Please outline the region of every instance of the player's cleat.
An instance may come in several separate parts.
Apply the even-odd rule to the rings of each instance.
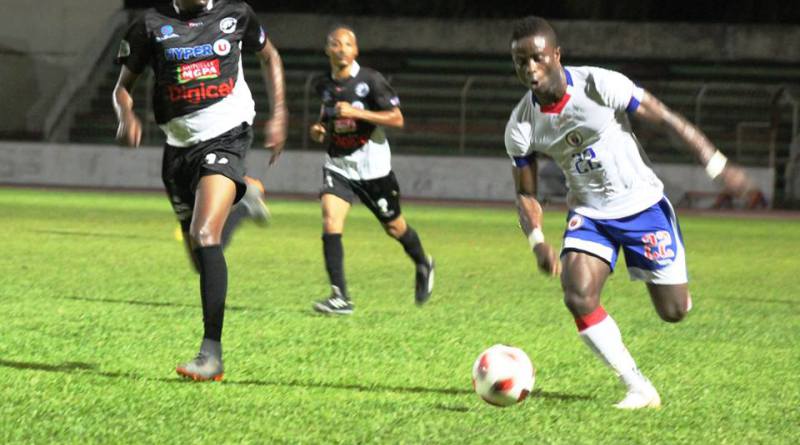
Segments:
[[[176,372],[183,377],[197,381],[221,381],[223,378],[224,367],[221,359],[201,351],[194,359],[186,363],[176,366]]]
[[[646,408],[660,408],[661,404],[661,399],[656,389],[648,381],[647,383],[636,387],[630,388],[627,393],[625,398],[614,406],[619,409],[632,410]]]
[[[434,259],[430,256],[428,256],[428,261],[426,265],[417,266],[415,292],[415,301],[417,305],[423,305],[428,301],[432,293],[434,285],[434,280],[435,264]]]
[[[249,216],[259,225],[265,226],[269,224],[271,218],[271,214],[265,202],[265,198],[264,187],[260,180],[245,176],[245,181],[247,185],[246,191],[244,196],[240,202],[247,210]]]
[[[352,303],[348,298],[344,297],[337,286],[331,286],[332,290],[330,297],[325,300],[321,300],[314,303],[313,308],[316,312],[327,314],[348,315],[352,313],[354,308]]]

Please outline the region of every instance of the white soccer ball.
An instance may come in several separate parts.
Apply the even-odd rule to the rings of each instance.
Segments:
[[[472,372],[474,389],[481,398],[488,403],[500,407],[509,406],[524,400],[533,389],[535,378],[535,369],[526,353],[519,348],[498,344],[487,349],[479,355],[474,364]]]

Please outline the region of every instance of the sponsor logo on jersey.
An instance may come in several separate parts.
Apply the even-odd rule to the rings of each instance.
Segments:
[[[583,137],[578,130],[573,130],[566,134],[565,139],[568,145],[574,147],[580,147],[583,142]]]
[[[194,28],[201,27],[205,24],[201,21],[197,22],[188,22],[188,26],[191,28]]]
[[[355,94],[359,97],[363,98],[367,96],[369,94],[370,90],[369,86],[366,82],[361,82],[356,85],[355,90]]]
[[[346,118],[340,119],[335,119],[333,123],[334,123],[334,133],[350,133],[356,131],[357,127],[357,123],[354,119]]]
[[[579,215],[575,214],[570,219],[568,223],[567,228],[569,230],[575,230],[581,227],[583,222],[583,217]]]
[[[202,81],[197,87],[188,88],[182,85],[172,85],[168,87],[169,101],[174,102],[186,101],[193,104],[197,104],[210,99],[214,99],[223,98],[233,93],[235,82],[233,77],[232,77],[223,83],[208,85]]]
[[[266,40],[266,34],[262,26],[259,29],[259,42],[260,44],[264,44]]]
[[[335,147],[342,149],[355,149],[360,147],[367,143],[369,139],[368,135],[363,135],[353,134],[349,135],[331,134],[331,140]]]
[[[221,31],[226,34],[231,34],[236,30],[237,24],[237,19],[233,17],[226,17],[221,20],[219,26]]]
[[[220,39],[215,41],[213,45],[213,52],[220,56],[225,56],[229,54],[231,50],[231,45],[229,41],[225,39]]]
[[[201,80],[217,78],[220,74],[220,63],[218,59],[213,59],[215,60],[201,61],[184,65],[177,68],[178,76],[178,82],[181,84],[196,80]]]
[[[190,59],[205,57],[213,55],[214,51],[211,44],[205,44],[192,47],[165,48],[165,56],[167,60],[175,61],[192,60]]]
[[[131,49],[130,44],[127,40],[122,40],[120,43],[119,50],[118,48],[117,58],[124,58],[129,57],[131,53]]]
[[[174,28],[170,25],[163,25],[160,29],[161,36],[154,39],[158,42],[161,42],[170,39],[179,37],[179,35],[174,33]]]

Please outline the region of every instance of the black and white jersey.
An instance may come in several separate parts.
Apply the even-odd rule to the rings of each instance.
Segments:
[[[355,108],[377,111],[386,111],[398,107],[400,103],[398,96],[385,78],[377,71],[362,66],[354,61],[349,78],[341,80],[334,79],[329,73],[314,79],[314,87],[322,101],[322,122],[326,129],[329,141],[327,151],[325,167],[353,180],[363,180],[384,177],[391,171],[391,157],[389,144],[381,127],[362,120],[335,117],[335,103],[342,101],[348,102]]]
[[[190,146],[217,136],[244,122],[251,124],[255,116],[254,101],[244,78],[241,60],[242,51],[258,52],[266,45],[267,37],[251,7],[241,0],[210,0],[205,10],[191,14],[182,13],[173,2],[147,10],[127,31],[119,49],[117,60],[136,73],[141,73],[150,65],[155,75],[153,98],[155,119],[167,135],[167,143],[174,146]]]

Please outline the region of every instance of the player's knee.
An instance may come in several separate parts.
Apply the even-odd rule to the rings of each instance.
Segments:
[[[658,307],[657,311],[661,319],[667,322],[671,323],[675,323],[679,322],[684,319],[687,313],[687,309],[685,305],[677,304],[669,304],[669,305]]]
[[[401,228],[391,224],[384,224],[383,226],[385,233],[393,238],[398,239],[403,235],[404,231],[399,230],[401,229]]]
[[[220,244],[220,235],[215,233],[207,227],[202,227],[198,228],[192,227],[189,234],[192,240],[194,246],[201,247],[216,245]]]
[[[564,291],[564,305],[574,314],[582,314],[591,312],[596,308],[597,304],[598,298],[586,292],[579,291],[581,290],[565,288]]]

